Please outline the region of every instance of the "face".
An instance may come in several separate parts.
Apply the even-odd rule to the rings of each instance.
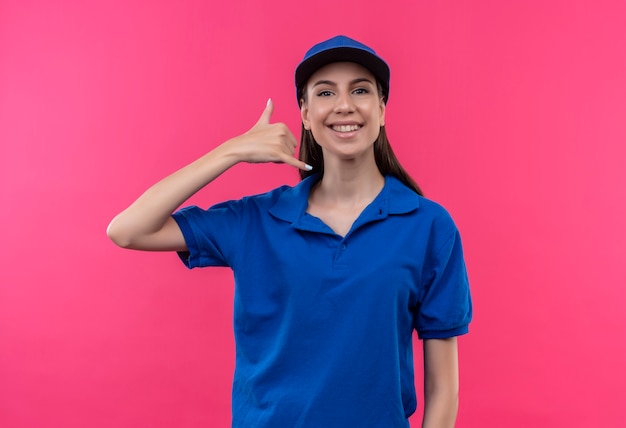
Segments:
[[[365,68],[355,63],[347,62],[338,62],[322,67],[313,74],[307,83],[305,100],[301,101],[301,116],[305,128],[311,131],[317,143],[321,146],[325,156],[336,156],[343,159],[351,159],[367,153],[373,153],[373,144],[379,135],[380,127],[384,125],[385,104],[378,91],[375,77]]]

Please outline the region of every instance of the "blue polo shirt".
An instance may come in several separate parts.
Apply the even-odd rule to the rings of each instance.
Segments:
[[[179,255],[188,267],[228,266],[233,269],[235,281],[234,323],[236,359],[232,401],[233,427],[310,428],[356,427],[407,428],[408,418],[416,410],[412,342],[412,330],[416,330],[421,339],[453,337],[467,332],[472,313],[470,293],[459,234],[449,214],[439,205],[418,195],[395,178],[387,175],[383,190],[361,214],[345,237],[337,235],[319,219],[306,213],[309,193],[318,176],[311,176],[294,187],[284,186],[263,194],[218,204],[207,210],[196,207],[183,208],[173,215],[186,239],[188,251]]]

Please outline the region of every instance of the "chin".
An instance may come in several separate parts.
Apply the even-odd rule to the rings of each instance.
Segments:
[[[358,161],[362,159],[366,159],[370,157],[373,159],[373,146],[371,146],[366,148],[346,147],[342,150],[343,149],[338,149],[326,151],[325,152],[324,156],[334,157],[341,161]]]

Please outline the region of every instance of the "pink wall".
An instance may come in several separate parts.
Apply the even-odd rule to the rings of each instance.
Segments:
[[[105,236],[106,223],[150,184],[232,136],[252,126],[270,95],[276,103],[275,119],[299,130],[292,80],[293,69],[308,45],[339,32],[367,41],[390,62],[393,75],[387,117],[390,138],[404,163],[430,196],[448,207],[462,230],[477,314],[469,335],[461,339],[462,398],[458,427],[623,427],[626,377],[626,265],[624,243],[626,236],[626,9],[624,1],[387,1],[384,8],[359,1],[273,2],[241,1],[214,5],[199,1],[65,1],[62,8],[44,0],[2,0],[0,9],[0,234],[2,241],[0,279],[0,426],[5,428],[142,427],[220,427],[228,425],[233,352],[231,321],[232,280],[228,269],[186,271],[173,254],[139,254],[116,248]],[[192,201],[203,205],[297,181],[295,170],[281,165],[238,166]]]

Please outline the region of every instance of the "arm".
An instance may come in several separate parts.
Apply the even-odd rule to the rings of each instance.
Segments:
[[[269,124],[273,109],[273,103],[268,99],[268,103],[258,122],[247,132],[225,142],[199,159],[186,166],[152,186],[132,204],[113,219],[107,229],[107,234],[113,242],[122,247],[141,250],[182,251],[187,249],[181,231],[171,215],[181,204],[228,169],[240,162],[261,163],[265,162],[286,163],[302,169],[307,169],[307,165],[293,157],[297,143],[296,138],[283,123]]]
[[[445,339],[430,339],[424,340],[424,363],[425,369],[424,376],[425,406],[423,423],[422,428],[454,428],[458,407],[459,376],[458,371],[458,354],[457,337]]]

